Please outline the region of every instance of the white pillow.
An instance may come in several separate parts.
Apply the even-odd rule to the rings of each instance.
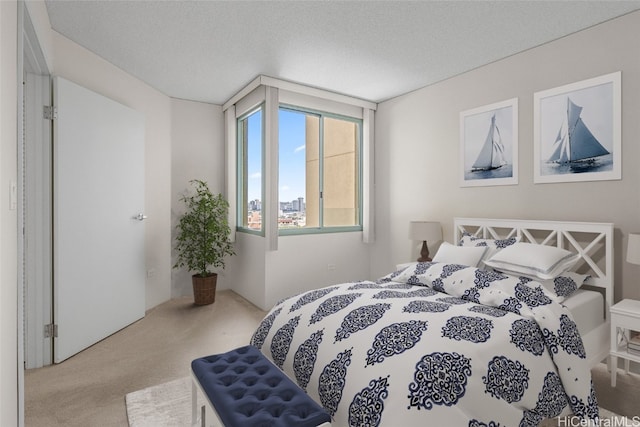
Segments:
[[[580,257],[579,255],[563,249],[555,247],[528,243],[516,243],[503,249],[484,262],[488,266],[505,273],[524,276],[536,279],[545,280],[552,279],[567,271],[573,267]]]
[[[468,246],[456,246],[447,242],[443,242],[437,252],[433,259],[433,262],[437,262],[466,265],[465,266],[477,267],[487,249],[487,246],[480,246],[476,247]]]

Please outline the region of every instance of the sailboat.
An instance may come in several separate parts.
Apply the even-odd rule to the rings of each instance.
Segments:
[[[559,130],[553,146],[553,152],[548,161],[550,163],[557,163],[594,162],[596,157],[602,156],[610,154],[600,143],[587,127],[584,123],[580,116],[583,108],[573,103],[570,98],[567,98],[567,114]]]
[[[491,119],[491,124],[486,138],[478,157],[472,166],[471,170],[472,172],[493,170],[501,167],[506,164],[504,157],[504,146],[502,142],[499,130],[495,122],[495,113]]]

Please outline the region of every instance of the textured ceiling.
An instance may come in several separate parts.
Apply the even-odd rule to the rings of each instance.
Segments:
[[[378,102],[406,93],[638,9],[640,1],[137,1],[105,0],[83,1],[49,0],[46,4],[53,29],[171,97],[222,104],[258,75],[266,75]]]

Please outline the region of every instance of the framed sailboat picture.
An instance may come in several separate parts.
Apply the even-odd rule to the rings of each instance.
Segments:
[[[503,185],[513,185],[518,183],[518,98],[508,100],[461,112],[460,117],[460,187]]]
[[[542,183],[609,180],[621,180],[621,72],[609,74],[540,92],[534,93],[534,183]]]

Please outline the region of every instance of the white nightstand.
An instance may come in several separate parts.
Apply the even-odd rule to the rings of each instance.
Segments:
[[[619,357],[625,359],[625,371],[628,375],[629,369],[629,361],[634,361],[640,363],[640,355],[630,354],[627,350],[625,337],[629,338],[629,330],[640,331],[640,301],[628,299],[624,299],[610,308],[611,326],[611,345],[610,349],[611,379],[612,388],[616,386],[617,368],[617,360]]]

